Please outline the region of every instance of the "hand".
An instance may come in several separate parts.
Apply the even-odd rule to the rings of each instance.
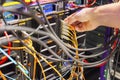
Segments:
[[[99,25],[99,19],[95,13],[95,11],[94,13],[95,8],[85,8],[80,11],[73,14],[69,16],[64,20],[66,23],[75,27],[76,31],[81,32],[88,31],[96,29]]]

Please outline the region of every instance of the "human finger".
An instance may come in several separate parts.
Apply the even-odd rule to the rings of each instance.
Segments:
[[[73,23],[72,22],[71,26],[76,26],[81,24],[81,22],[77,21]]]
[[[87,22],[90,18],[90,14],[92,10],[92,8],[85,8],[67,17],[65,20],[66,23],[71,24],[77,21],[82,22]]]
[[[88,31],[91,29],[88,22],[82,22],[82,23],[76,26],[75,25],[75,30],[79,32],[83,32]]]
[[[74,26],[76,31],[79,32],[84,32],[85,31],[82,27],[84,26],[82,24]]]
[[[66,16],[68,17],[63,20],[66,21],[70,19],[70,18],[76,14],[76,12],[72,14],[68,16]]]
[[[77,13],[73,13],[73,14],[64,19],[64,20],[66,23],[71,25],[73,23],[77,21],[76,14]]]

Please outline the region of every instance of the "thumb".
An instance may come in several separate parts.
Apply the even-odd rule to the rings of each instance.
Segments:
[[[75,16],[76,13],[73,13],[73,14],[64,19],[64,20],[66,23],[71,25],[72,23],[76,22],[77,19],[75,18],[76,14]]]
[[[72,24],[77,21],[81,22],[85,22],[89,20],[90,19],[89,15],[92,9],[93,8],[85,8],[67,17],[64,21],[69,24],[71,25]]]

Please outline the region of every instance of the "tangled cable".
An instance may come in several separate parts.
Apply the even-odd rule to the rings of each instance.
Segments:
[[[76,33],[75,29],[69,25],[60,20],[62,22],[60,22],[62,26],[61,27],[61,38],[56,34],[53,28],[47,18],[38,0],[36,0],[37,5],[40,10],[39,14],[41,14],[44,19],[46,23],[42,20],[36,15],[37,13],[30,8],[29,7],[24,1],[20,0],[18,1],[22,4],[20,6],[27,8],[28,11],[20,10],[15,8],[15,7],[11,9],[0,6],[0,12],[2,13],[8,11],[14,13],[18,13],[16,14],[23,15],[29,17],[30,17],[35,20],[39,25],[36,29],[34,28],[29,27],[25,26],[12,25],[12,26],[7,24],[4,26],[0,27],[0,32],[9,31],[13,32],[12,33],[12,37],[11,38],[10,36],[8,41],[5,38],[4,40],[0,42],[1,47],[6,48],[10,50],[22,50],[29,54],[33,56],[34,60],[33,77],[33,79],[35,79],[36,71],[36,64],[38,63],[41,69],[44,79],[45,80],[46,80],[46,75],[43,67],[40,61],[40,59],[41,59],[53,69],[62,80],[65,80],[62,73],[61,73],[47,60],[50,60],[56,62],[70,62],[72,66],[71,67],[71,74],[69,78],[70,80],[75,76],[73,75],[80,76],[81,76],[81,80],[85,80],[83,72],[83,68],[86,68],[95,67],[107,62],[116,52],[118,45],[117,43],[119,43],[118,35],[115,36],[110,39],[110,41],[105,44],[106,45],[102,44],[92,48],[80,47],[78,45]],[[52,40],[55,44],[55,45],[59,46],[59,50],[61,50],[61,52],[62,53],[58,54],[47,45],[43,40],[33,36],[34,34],[43,35],[41,36],[46,36]],[[38,44],[40,46],[42,46],[48,50],[48,52],[53,56],[48,56],[42,53],[37,51],[32,44],[32,42],[34,42]],[[106,52],[109,51],[110,53],[108,56],[102,59],[97,61],[91,62],[86,63],[85,60],[88,59],[100,56]],[[17,47],[9,45],[7,46],[4,45],[5,41],[6,42],[12,41],[16,40],[24,46],[20,47]],[[21,65],[21,63],[18,64],[22,67],[19,67],[23,73],[27,78],[31,80],[31,79],[24,71],[24,66]],[[86,51],[90,51],[99,50],[100,48],[100,51],[96,52],[93,53],[95,54],[86,55],[85,53]],[[88,7],[93,5],[94,3],[95,5],[96,0],[95,0],[90,4],[88,4],[84,7]],[[114,48],[111,48],[115,40],[117,41]],[[19,32],[24,36],[20,36],[20,38],[17,33],[15,32]],[[85,35],[86,34],[82,34],[80,38],[83,38]],[[45,31],[44,32],[41,28],[40,30],[41,25]],[[63,53],[65,57],[62,57]],[[5,54],[10,58],[9,55]],[[47,26],[46,28],[46,24],[47,22]],[[2,50],[2,49],[0,50],[4,53]],[[15,64],[17,65],[16,61]],[[79,80],[78,77],[77,80]],[[75,74],[78,73],[77,75]],[[57,25],[56,27],[58,27]]]

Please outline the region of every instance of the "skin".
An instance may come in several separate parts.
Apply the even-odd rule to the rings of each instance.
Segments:
[[[108,4],[92,8],[85,8],[69,16],[64,20],[66,23],[75,27],[76,31],[80,32],[89,31],[96,29],[97,27],[102,25],[104,26],[108,26],[114,28],[120,28],[120,1],[116,3]]]

